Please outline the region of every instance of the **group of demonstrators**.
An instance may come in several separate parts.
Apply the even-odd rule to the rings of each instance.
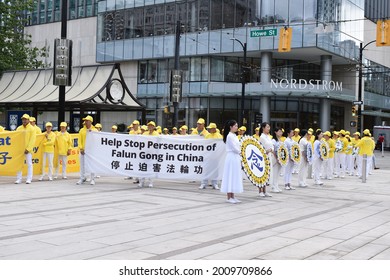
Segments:
[[[307,178],[314,178],[314,185],[323,185],[322,179],[344,178],[346,175],[363,177],[362,171],[363,155],[367,155],[367,167],[365,177],[372,173],[375,144],[368,129],[364,129],[362,137],[358,131],[350,135],[349,131],[342,130],[330,132],[319,129],[315,131],[311,128],[302,130],[298,128],[287,130],[276,126],[272,131],[269,123],[265,122],[256,128],[253,137],[258,140],[264,149],[270,165],[269,179],[268,183],[258,189],[260,197],[273,197],[269,192],[280,193],[283,188],[280,184],[280,177],[283,176],[284,190],[294,190],[296,186],[292,186],[292,173],[298,173],[298,187],[308,187]],[[237,121],[231,120],[226,123],[221,134],[215,123],[211,123],[206,127],[205,119],[199,118],[195,127],[187,134],[188,128],[185,124],[178,129],[173,127],[170,134],[167,128],[162,129],[152,121],[142,126],[138,120],[134,120],[128,127],[129,135],[145,135],[149,136],[170,135],[197,135],[209,139],[222,139],[226,146],[226,155],[225,166],[221,184],[221,192],[227,193],[227,202],[234,203],[240,202],[233,194],[243,192],[240,147],[240,139],[246,134],[245,126],[238,127]],[[61,122],[59,131],[52,132],[52,123],[46,122],[44,136],[42,142],[43,152],[41,182],[47,174],[49,182],[58,177],[58,167],[62,162],[62,178],[66,179],[67,156],[71,154],[72,140],[70,135],[67,131],[67,122]],[[32,153],[37,134],[43,133],[35,123],[35,118],[25,114],[22,117],[22,125],[18,127],[16,131],[23,131],[25,135],[25,149],[24,153],[28,169],[26,183],[30,184],[32,180]],[[79,186],[87,181],[85,166],[85,151],[87,134],[93,131],[102,131],[102,125],[97,122],[94,126],[92,116],[86,116],[83,120],[83,127],[79,132],[80,170],[80,179],[76,182]],[[139,187],[146,186],[153,187],[153,182],[151,178],[134,178]],[[53,173],[53,163],[55,148],[58,152],[58,163],[56,169]],[[22,181],[22,172],[18,171],[15,183],[19,185]],[[202,180],[199,189],[205,189],[209,184],[208,180]],[[212,189],[219,189],[218,180],[211,180]],[[90,176],[90,184],[94,186],[96,175],[91,171]],[[118,128],[115,124],[111,128],[111,132],[116,133]],[[48,165],[48,173],[45,172],[46,161]],[[308,173],[312,164],[312,174]],[[284,150],[285,154],[279,153]]]

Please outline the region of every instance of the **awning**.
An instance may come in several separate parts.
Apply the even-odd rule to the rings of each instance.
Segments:
[[[104,111],[105,110],[131,110],[138,111],[143,110],[145,106],[141,103],[132,95],[125,82],[122,75],[119,64],[111,64],[109,65],[98,65],[77,67],[73,67],[72,76],[72,86],[66,88],[66,110],[73,110],[81,108],[85,110],[91,109]],[[53,73],[52,69],[38,69],[34,70],[5,72],[0,81],[0,105],[8,107],[13,107],[22,105],[23,107],[30,106],[38,109],[57,110],[59,93],[58,86],[53,86]],[[116,94],[110,94],[111,87],[115,89]],[[120,93],[123,89],[123,95]],[[114,87],[111,86],[115,83]]]

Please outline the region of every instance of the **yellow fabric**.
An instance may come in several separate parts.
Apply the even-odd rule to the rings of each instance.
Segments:
[[[49,132],[51,133],[45,133],[44,136],[42,143],[43,147],[43,152],[50,153],[54,153],[54,148],[56,136],[54,132]],[[47,134],[47,138],[46,136]]]
[[[329,148],[329,158],[334,158],[335,146],[335,141],[331,138],[330,137],[327,141]]]
[[[253,136],[255,139],[260,140],[260,136],[256,134],[253,135]]]
[[[214,133],[210,133],[205,136],[205,139],[222,139],[223,137],[220,133],[216,132]]]
[[[282,136],[280,139],[281,142],[285,142],[286,138],[285,136]]]
[[[21,131],[24,133],[25,137],[25,150],[26,150],[30,153],[32,153],[35,143],[36,139],[36,133],[34,128],[29,124],[28,123],[25,127],[22,125],[17,128],[16,131]]]
[[[359,155],[362,155],[367,154],[367,156],[371,156],[373,155],[373,151],[375,147],[375,144],[373,140],[368,136],[364,136],[356,145],[356,147],[359,147]]]
[[[346,137],[340,137],[340,141],[343,143],[343,147],[341,151],[340,152],[340,153],[347,154],[347,148],[349,143]]]
[[[291,137],[293,141],[298,143],[298,142],[301,137],[302,136],[297,135],[296,137],[295,135]]]
[[[5,131],[4,127],[0,126],[0,132],[4,132]]]
[[[58,154],[61,155],[67,155],[68,149],[69,151],[72,147],[72,140],[71,135],[67,132],[61,133],[63,132],[59,132],[57,133],[56,142],[56,146],[58,150]]]
[[[86,137],[88,129],[86,127],[82,127],[84,128],[80,129],[79,134],[80,135],[79,140],[79,149],[81,150],[85,150],[85,147]],[[97,129],[93,126],[91,126],[90,131],[97,131]]]
[[[140,127],[137,131],[133,130],[132,130],[128,133],[131,135],[135,135],[142,134]]]
[[[42,132],[40,128],[40,126],[39,128],[36,124],[35,126],[32,126],[34,130],[36,133],[37,134],[41,134]]]
[[[190,134],[192,135],[198,135],[205,136],[210,133],[204,128],[203,131],[202,130],[200,134],[197,129],[193,130],[194,131]]]
[[[353,138],[352,137],[351,141],[354,148],[360,140],[361,139],[357,139]]]
[[[151,134],[149,131],[145,131],[142,135],[151,136],[159,136],[159,133],[157,131],[153,131]]]

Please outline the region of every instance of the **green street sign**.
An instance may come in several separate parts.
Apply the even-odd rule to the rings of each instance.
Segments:
[[[251,30],[250,33],[250,37],[258,37],[273,36],[277,36],[277,29],[270,29],[266,30]]]

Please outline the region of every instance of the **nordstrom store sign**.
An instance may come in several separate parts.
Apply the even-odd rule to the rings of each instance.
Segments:
[[[308,90],[312,90],[335,91],[342,91],[342,82],[329,81],[323,80],[317,80],[311,79],[307,81],[308,80],[302,79],[281,79],[277,81],[272,79],[270,84],[271,88],[276,89],[287,89]]]

